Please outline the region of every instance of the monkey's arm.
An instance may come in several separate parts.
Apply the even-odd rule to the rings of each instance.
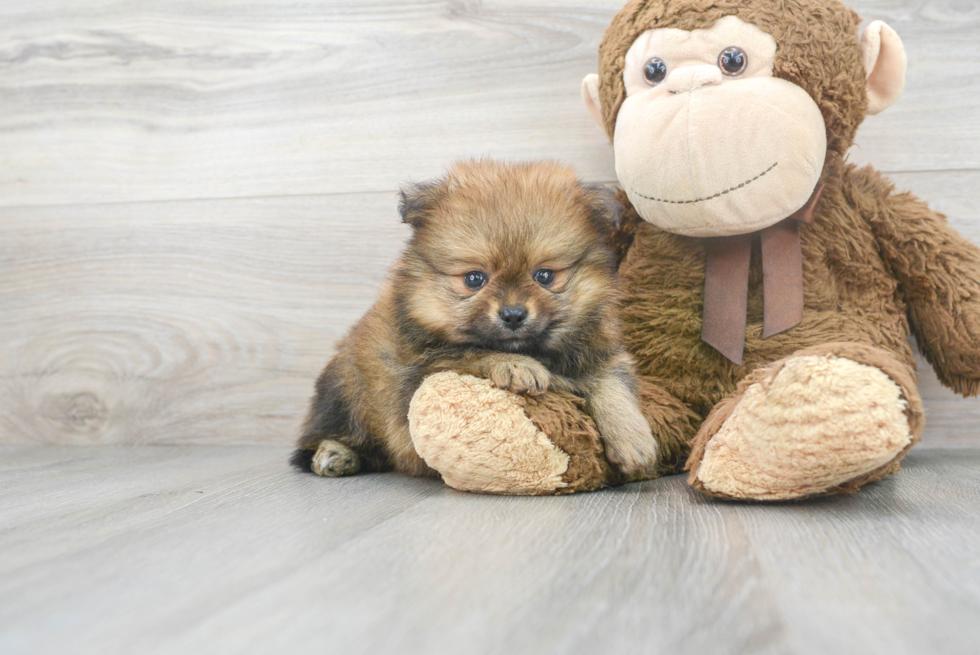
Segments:
[[[970,396],[980,394],[980,249],[949,226],[943,216],[909,193],[895,193],[892,185],[869,167],[855,172],[856,191],[866,193],[867,197],[859,199],[878,242],[882,256],[897,279],[906,302],[912,331],[923,354],[934,368],[941,382],[962,395]]]

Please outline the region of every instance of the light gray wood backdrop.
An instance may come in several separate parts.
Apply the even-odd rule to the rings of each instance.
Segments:
[[[621,0],[443,1],[351,0],[281,3],[272,0],[153,2],[146,0],[7,0],[0,4],[0,442],[88,444],[141,443],[287,443],[296,431],[315,376],[332,352],[333,344],[367,307],[408,232],[396,220],[395,191],[400,182],[437,176],[455,158],[485,154],[512,159],[553,158],[572,164],[588,180],[614,182],[611,148],[579,103],[579,81],[595,68],[597,44]],[[873,164],[944,212],[961,231],[980,242],[980,3],[970,0],[861,0],[856,7],[865,19],[884,19],[904,37],[910,60],[907,92],[894,107],[863,125],[851,160]],[[927,366],[922,374],[933,443],[977,443],[980,402],[958,399],[939,387]]]

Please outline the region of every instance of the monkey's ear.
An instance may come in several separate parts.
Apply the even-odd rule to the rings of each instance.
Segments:
[[[422,227],[427,221],[444,185],[442,180],[403,185],[399,192],[399,212],[402,218],[402,222],[408,224],[416,229]]]
[[[866,82],[868,101],[867,113],[873,115],[883,111],[898,99],[904,89],[907,58],[903,44],[897,33],[882,21],[873,21],[865,30],[861,38],[863,62],[867,77]]]
[[[607,236],[620,226],[624,208],[615,191],[600,183],[582,183],[581,185],[587,196],[591,211],[591,220],[599,229],[601,233]]]
[[[589,74],[583,80],[581,88],[581,93],[583,101],[587,109],[601,130],[605,131],[605,124],[602,116],[600,96],[599,95],[599,76],[596,74]]]

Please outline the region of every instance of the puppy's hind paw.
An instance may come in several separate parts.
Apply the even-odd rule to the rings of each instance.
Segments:
[[[352,449],[339,441],[331,440],[324,440],[319,445],[313,457],[311,467],[313,472],[318,475],[328,477],[340,477],[356,474],[360,468],[360,462],[358,454]]]

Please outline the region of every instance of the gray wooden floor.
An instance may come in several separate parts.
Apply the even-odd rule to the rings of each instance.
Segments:
[[[570,497],[516,498],[471,495],[450,490],[438,482],[383,474],[332,481],[294,473],[285,466],[286,449],[255,446],[44,447],[7,445],[0,454],[0,653],[27,653],[488,653],[649,653],[682,654],[978,653],[980,630],[980,449],[924,446],[910,454],[905,472],[851,496],[774,506],[714,502],[696,495],[677,477]]]

